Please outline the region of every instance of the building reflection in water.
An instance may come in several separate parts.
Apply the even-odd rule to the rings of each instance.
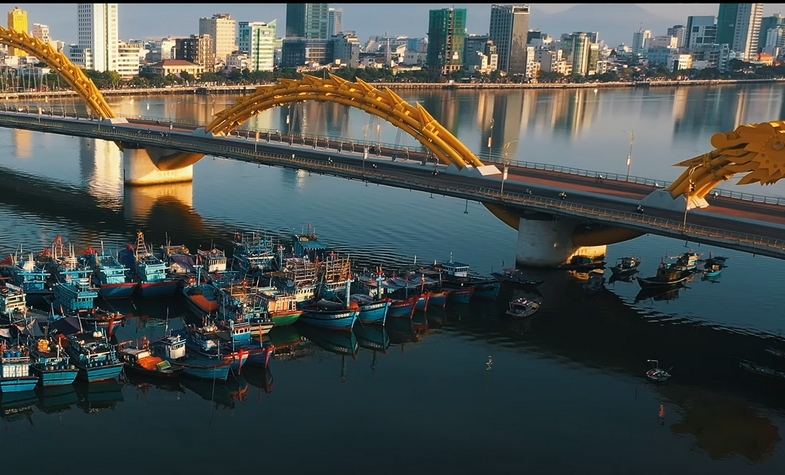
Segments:
[[[17,158],[24,159],[30,159],[32,156],[32,150],[33,132],[28,130],[18,129],[12,129],[12,147]]]

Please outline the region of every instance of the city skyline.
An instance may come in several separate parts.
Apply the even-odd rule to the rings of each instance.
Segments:
[[[644,4],[615,5],[611,4],[525,4],[531,7],[530,29],[541,30],[553,36],[574,31],[598,31],[609,46],[631,43],[632,35],[640,26],[658,33],[675,24],[685,24],[688,15],[717,15],[719,4],[678,4],[680,8],[673,8],[675,4],[664,5]],[[241,4],[199,4],[188,7],[188,16],[182,16],[180,4],[119,4],[119,38],[124,39],[150,39],[168,36],[186,37],[199,31],[199,17],[209,17],[216,13],[228,13],[236,20],[269,22],[277,19],[280,31],[286,19],[286,4],[245,5]],[[428,10],[453,7],[467,9],[467,33],[486,34],[489,28],[491,4],[409,4],[405,10],[396,4],[329,4],[331,8],[343,9],[343,29],[356,32],[364,42],[371,36],[388,34],[398,36],[423,37],[428,34]],[[49,26],[52,38],[76,44],[77,23],[76,4],[8,4],[2,5],[7,12],[17,6],[27,11],[30,23],[41,23]],[[785,11],[785,4],[764,4],[764,16]],[[379,9],[385,10],[395,8],[395,21],[390,21],[390,15],[379,14]],[[156,9],[156,15],[149,14],[151,8]],[[179,22],[173,22],[172,17],[178,18]],[[284,37],[281,30],[277,36]]]

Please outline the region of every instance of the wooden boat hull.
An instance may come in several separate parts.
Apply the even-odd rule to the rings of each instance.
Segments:
[[[284,313],[282,312],[278,314],[272,314],[271,316],[274,327],[279,327],[291,325],[295,323],[301,316],[303,312],[300,310],[293,311]]]
[[[406,300],[393,301],[390,306],[387,313],[388,318],[406,318],[410,319],[414,312],[416,303],[418,299],[417,296]]]
[[[196,378],[211,380],[227,381],[232,364],[228,361],[215,361],[205,358],[189,359],[182,361],[170,361],[173,367],[182,369],[183,374]]]
[[[363,305],[361,305],[359,315],[358,313],[358,318],[363,324],[384,325],[391,303],[388,301],[381,301]]]
[[[448,297],[448,301],[461,304],[469,304],[474,294],[475,288],[472,286],[452,289]]]
[[[117,380],[124,366],[122,362],[116,363],[101,366],[87,367],[79,367],[78,379],[91,383],[109,380]]]
[[[648,278],[644,278],[638,277],[637,279],[641,288],[645,289],[649,289],[664,288],[673,287],[677,286],[681,284],[689,278],[689,276],[684,276],[674,280],[668,281],[664,281]]]
[[[99,287],[99,295],[101,298],[109,300],[114,299],[118,299],[131,298],[133,294],[136,290],[138,285],[136,282],[126,282],[128,283],[112,284],[104,284]]]
[[[74,382],[79,372],[79,370],[74,367],[73,369],[69,368],[48,370],[50,369],[42,369],[36,366],[31,366],[31,372],[37,376],[38,376],[41,387],[47,387],[69,385]]]
[[[445,308],[448,300],[449,291],[445,290],[438,291],[430,291],[429,306],[434,306],[442,308]]]
[[[159,379],[176,379],[182,371],[182,368],[176,368],[172,367],[165,371],[151,370],[132,364],[126,364],[125,369],[138,375]]]
[[[38,376],[24,376],[26,377],[6,378],[0,378],[0,393],[13,393],[30,391],[34,390],[38,383]]]
[[[420,295],[415,305],[415,311],[427,311],[430,299],[430,291]]]
[[[343,331],[351,331],[357,319],[359,312],[350,310],[338,311],[325,311],[305,310],[300,319],[304,323],[321,328]]]
[[[496,300],[500,292],[501,287],[501,283],[497,281],[491,282],[486,282],[475,284],[474,297],[483,300]]]
[[[173,296],[176,292],[180,284],[180,280],[166,280],[159,282],[145,282],[139,284],[139,293],[141,297],[148,298],[152,298]]]

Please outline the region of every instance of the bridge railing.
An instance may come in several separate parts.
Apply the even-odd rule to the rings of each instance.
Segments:
[[[373,150],[377,156],[382,152],[400,151],[399,159],[410,153],[416,158],[420,158],[424,154],[430,155],[420,144],[402,149],[400,144],[358,139],[347,139],[315,134],[289,133],[279,129],[241,129],[237,134],[252,140],[256,132],[281,142],[284,135],[296,137],[300,145],[307,142],[330,145],[345,144],[367,146]],[[499,155],[491,154],[482,158],[485,163],[500,166],[506,164],[516,167],[534,170],[560,173],[589,178],[637,184],[657,188],[669,187],[673,182],[637,176],[529,161],[508,160],[504,161]],[[780,206],[785,206],[785,197],[771,196],[715,188],[712,192],[712,196]],[[194,128],[202,127],[206,124],[193,120],[181,119],[173,120],[164,117],[137,115],[126,118],[148,121],[157,121],[164,125],[172,124],[173,127]],[[3,105],[3,109],[18,113],[18,108],[32,115],[37,115],[37,108],[31,111],[24,106]],[[43,114],[65,117],[77,117],[67,111],[58,110],[56,115],[46,110],[42,110]],[[86,116],[78,116],[84,119],[91,118]]]

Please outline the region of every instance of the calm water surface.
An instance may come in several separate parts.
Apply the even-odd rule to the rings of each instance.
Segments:
[[[501,318],[508,300],[522,291],[505,288],[498,302],[472,304],[419,315],[409,324],[339,336],[299,326],[272,331],[273,343],[290,351],[274,359],[268,372],[244,368],[242,381],[226,385],[190,380],[164,387],[140,381],[75,387],[26,399],[1,401],[5,468],[13,473],[38,473],[37,460],[80,460],[80,466],[111,467],[114,472],[216,473],[245,471],[408,472],[504,473],[528,467],[538,472],[662,473],[666,470],[695,473],[776,473],[785,469],[785,385],[743,372],[737,365],[742,358],[783,370],[785,362],[764,350],[784,347],[785,272],[782,261],[654,236],[609,246],[608,261],[631,253],[643,257],[642,274],[651,275],[662,257],[693,250],[730,256],[718,282],[696,280],[675,294],[656,299],[641,297],[636,283],[614,282],[598,295],[586,295],[580,281],[561,271],[531,271],[542,280],[543,308],[531,322],[509,322]],[[324,241],[365,264],[456,258],[485,273],[513,264],[517,235],[478,203],[210,157],[196,164],[194,183],[127,190],[122,184],[121,154],[112,143],[0,128],[0,250],[4,255],[19,248],[38,251],[59,234],[78,245],[121,247],[141,228],[150,242],[161,244],[167,236],[192,247],[227,246],[234,230],[266,230],[286,236],[310,223]],[[785,119],[785,97],[780,86],[757,86],[636,90],[489,92],[422,92],[402,94],[408,101],[419,101],[480,155],[500,154],[507,143],[512,158],[625,174],[630,132],[634,131],[632,174],[672,181],[680,171],[671,164],[708,151],[711,134],[745,123]],[[299,131],[416,146],[413,140],[363,113],[328,104],[307,104],[261,113],[248,127]],[[238,96],[189,96],[110,98],[118,113],[200,122],[233,102]],[[113,303],[136,316],[118,330],[120,339],[161,335],[167,308],[176,326],[186,313],[181,301]],[[644,379],[647,358],[658,358],[675,375],[667,385],[651,385]],[[785,196],[781,183],[772,187],[746,186],[743,191]],[[79,109],[79,104],[64,100],[45,103],[50,108]]]

